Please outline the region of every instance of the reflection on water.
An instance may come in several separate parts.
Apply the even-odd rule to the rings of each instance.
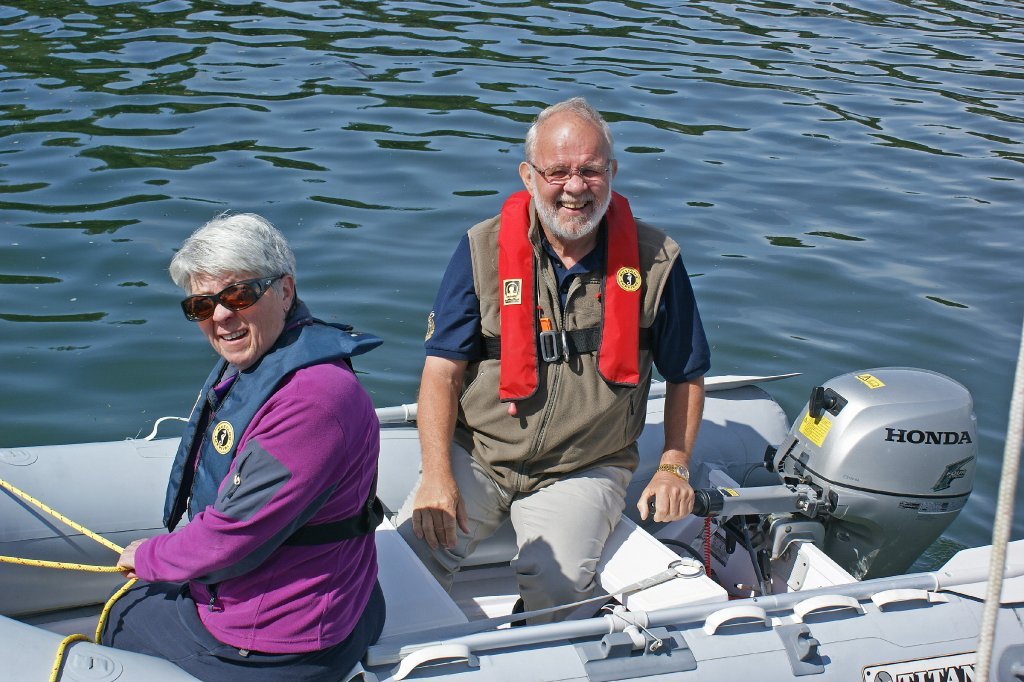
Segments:
[[[7,379],[0,425],[3,446],[121,438],[147,429],[156,416],[186,411],[212,354],[180,313],[165,269],[173,250],[193,228],[223,210],[259,211],[286,231],[298,255],[300,293],[321,317],[350,322],[386,337],[386,346],[358,363],[378,405],[414,401],[427,310],[450,252],[467,227],[497,212],[502,197],[517,188],[521,138],[538,108],[567,96],[584,95],[607,116],[616,137],[619,190],[628,196],[638,216],[663,228],[682,244],[712,342],[714,374],[805,372],[772,388],[792,417],[813,385],[846,371],[894,364],[930,368],[962,381],[975,395],[983,449],[975,495],[949,535],[953,542],[985,543],[1021,320],[1021,216],[1024,7],[993,2],[780,2],[600,3],[458,2],[48,2],[28,0],[0,8],[0,368]]]

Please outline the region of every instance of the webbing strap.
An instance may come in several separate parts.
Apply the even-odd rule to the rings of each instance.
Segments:
[[[304,546],[334,543],[362,536],[374,532],[385,516],[384,505],[376,494],[378,479],[375,473],[367,498],[358,514],[336,521],[312,525],[305,525],[294,532],[283,544]]]
[[[371,502],[364,506],[359,514],[333,522],[303,526],[293,533],[283,544],[308,546],[333,543],[358,537],[374,532],[385,516],[384,508],[380,499],[374,494]]]
[[[560,348],[557,354],[560,358],[564,355],[573,356],[595,352],[599,350],[601,337],[601,328],[596,326],[587,328],[565,331],[564,337],[560,333],[546,332],[554,334],[554,339],[559,343],[564,338],[566,346],[564,350]],[[488,360],[501,359],[501,336],[481,336],[484,350],[482,360]],[[640,350],[648,350],[650,346],[651,333],[649,328],[640,328]]]

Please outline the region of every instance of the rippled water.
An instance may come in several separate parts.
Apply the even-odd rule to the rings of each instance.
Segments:
[[[0,446],[115,439],[147,432],[157,415],[185,413],[213,357],[204,340],[182,317],[165,268],[173,250],[192,229],[224,209],[262,212],[286,232],[298,256],[300,293],[321,317],[351,322],[386,337],[386,346],[358,363],[378,405],[414,401],[426,314],[450,251],[468,226],[497,212],[503,197],[517,188],[522,135],[539,108],[568,96],[584,95],[607,116],[616,137],[617,189],[629,197],[637,216],[662,227],[682,244],[714,351],[713,374],[805,372],[772,388],[791,417],[811,386],[846,371],[886,365],[924,366],[964,382],[975,398],[982,439],[976,492],[945,542],[973,545],[987,543],[1022,315],[1024,4],[997,2],[543,2],[59,2],[29,0],[0,6],[0,366],[3,379]]]

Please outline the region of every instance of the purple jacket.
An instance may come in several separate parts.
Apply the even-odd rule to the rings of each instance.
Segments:
[[[358,514],[367,499],[376,472],[379,449],[379,425],[370,398],[347,365],[340,361],[311,366],[292,373],[261,407],[241,437],[231,470],[220,486],[216,502],[173,533],[148,539],[136,550],[136,573],[145,581],[190,582],[190,590],[198,606],[200,619],[217,640],[237,648],[272,653],[308,652],[333,646],[349,635],[362,613],[378,575],[374,534],[329,544],[305,546],[280,544],[302,525],[328,523]]]

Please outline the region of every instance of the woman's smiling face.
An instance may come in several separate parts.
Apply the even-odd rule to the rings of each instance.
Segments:
[[[294,279],[286,275],[267,289],[254,305],[236,312],[218,304],[212,316],[197,323],[215,351],[223,358],[241,371],[251,367],[272,347],[283,330],[286,316],[294,298]],[[200,295],[217,293],[234,283],[253,278],[252,274],[239,273],[221,277],[198,275],[191,279],[191,293]]]

